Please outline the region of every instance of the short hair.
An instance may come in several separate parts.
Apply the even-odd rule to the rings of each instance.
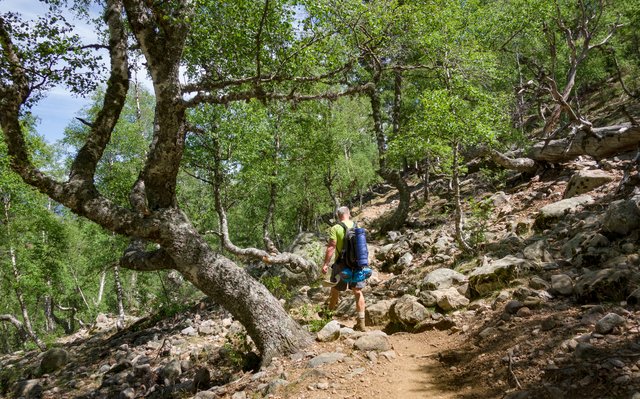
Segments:
[[[340,207],[336,210],[336,215],[340,218],[342,218],[344,216],[350,216],[350,211],[348,207],[344,206]]]

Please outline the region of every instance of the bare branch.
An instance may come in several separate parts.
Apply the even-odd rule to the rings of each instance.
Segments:
[[[185,102],[186,107],[193,107],[202,103],[217,104],[228,104],[235,101],[247,101],[252,99],[261,98],[272,100],[276,100],[298,102],[327,99],[328,100],[336,100],[341,97],[354,95],[367,92],[373,88],[373,83],[366,83],[366,84],[350,87],[342,91],[330,92],[326,92],[318,94],[296,94],[294,89],[288,93],[280,93],[274,92],[266,93],[254,88],[250,89],[246,91],[231,93],[224,95],[217,96],[209,94],[200,94]]]

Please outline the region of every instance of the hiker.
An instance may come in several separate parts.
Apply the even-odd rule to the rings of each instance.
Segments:
[[[356,303],[357,319],[353,330],[360,331],[365,331],[365,300],[362,291],[367,282],[363,281],[355,283],[348,283],[339,279],[339,275],[341,271],[345,266],[340,258],[345,234],[345,229],[338,223],[331,227],[322,270],[323,275],[328,272],[329,264],[335,252],[336,258],[335,262],[331,267],[330,281],[332,285],[331,290],[328,307],[329,311],[333,311],[337,308],[340,292],[350,288],[354,294]],[[349,228],[354,227],[354,222],[350,220],[350,212],[348,207],[343,206],[337,209],[336,213],[339,221],[343,223]]]

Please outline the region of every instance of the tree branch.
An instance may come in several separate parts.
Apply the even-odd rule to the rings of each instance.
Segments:
[[[138,271],[154,271],[161,270],[176,269],[176,266],[172,259],[166,251],[161,248],[154,251],[146,251],[144,248],[144,242],[140,240],[132,240],[120,259],[119,263],[121,267]]]
[[[126,100],[129,82],[127,49],[125,28],[121,17],[122,9],[120,2],[115,0],[109,0],[107,4],[104,18],[109,30],[109,48],[111,63],[111,75],[107,84],[103,105],[96,118],[95,122],[91,124],[91,130],[86,142],[79,151],[71,167],[70,181],[78,179],[87,184],[93,185],[94,176],[97,165],[103,154],[106,146],[110,140],[112,132],[117,122]]]

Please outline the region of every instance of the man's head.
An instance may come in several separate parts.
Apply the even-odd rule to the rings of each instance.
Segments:
[[[350,211],[348,207],[344,206],[341,206],[343,207],[339,207],[336,211],[336,214],[338,218],[340,221],[347,220],[350,218]]]

